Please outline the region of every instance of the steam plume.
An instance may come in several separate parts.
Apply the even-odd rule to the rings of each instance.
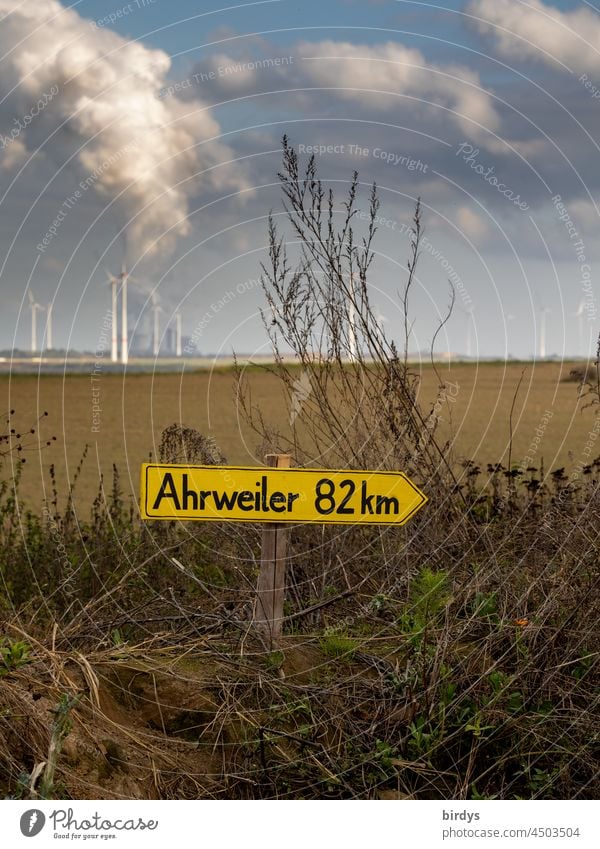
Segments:
[[[171,236],[161,239],[161,250],[172,247],[174,239],[189,233],[191,224],[186,220],[189,196],[205,188],[227,190],[246,187],[244,176],[233,166],[218,167],[204,175],[198,173],[230,159],[229,148],[212,139],[219,134],[219,125],[201,102],[192,108],[175,98],[160,99],[156,94],[165,84],[171,61],[166,53],[126,39],[84,18],[55,0],[0,0],[2,27],[0,41],[0,100],[4,99],[3,115],[24,116],[52,86],[59,92],[45,103],[0,154],[1,165],[13,168],[45,141],[43,155],[50,158],[73,154],[69,167],[76,167],[78,180],[88,181],[85,186],[109,201],[115,199],[114,207],[127,225],[127,237],[135,251],[154,251],[153,240],[172,226]]]

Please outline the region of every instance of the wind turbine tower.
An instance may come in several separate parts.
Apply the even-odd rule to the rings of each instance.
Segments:
[[[36,302],[30,289],[28,289],[29,306],[31,311],[31,352],[32,354],[38,351],[37,336],[37,312],[44,309],[40,304]]]
[[[53,333],[52,320],[53,302],[49,302],[46,308],[46,349],[50,351],[53,347]]]
[[[176,356],[181,358],[182,354],[182,317],[180,312],[177,312],[175,316],[176,324]]]
[[[128,275],[125,264],[123,264],[120,276],[121,282],[121,306],[122,312],[121,331],[121,363],[125,366],[128,362],[128,335],[127,312],[127,287]]]
[[[381,309],[378,306],[375,313],[375,319],[377,326],[378,331],[381,335],[383,337],[385,333],[385,329],[384,325],[388,322],[387,316],[382,313]]]
[[[111,287],[111,362],[118,362],[118,293],[117,289],[119,281],[119,278],[106,269],[105,269],[109,283]]]

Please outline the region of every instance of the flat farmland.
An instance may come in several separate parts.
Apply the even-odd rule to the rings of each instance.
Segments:
[[[214,438],[229,463],[254,465],[262,462],[258,437],[245,422],[236,400],[236,382],[233,370],[221,370],[160,374],[102,374],[93,385],[89,374],[0,376],[4,410],[14,409],[14,427],[24,435],[22,456],[26,458],[20,489],[23,500],[37,509],[44,497],[50,497],[50,467],[54,464],[58,491],[62,504],[87,445],[87,457],[80,470],[75,489],[75,501],[83,516],[95,496],[103,475],[106,487],[111,486],[113,463],[118,468],[125,497],[137,494],[140,463],[147,461],[151,452],[156,459],[162,429],[178,421]],[[512,460],[518,464],[534,447],[535,465],[543,458],[545,469],[589,462],[600,450],[586,457],[583,452],[597,409],[581,409],[576,383],[566,381],[574,363],[536,363],[437,365],[439,375],[450,387],[438,409],[442,437],[452,440],[452,460],[473,459],[480,463],[507,461],[510,412],[520,378],[522,382],[514,404]],[[253,403],[273,427],[289,434],[290,405],[276,377],[254,366],[245,373]],[[439,382],[431,365],[414,368],[421,374],[419,398],[427,411],[436,400]],[[5,458],[4,479],[10,474],[10,459]],[[32,426],[36,432],[26,435]]]

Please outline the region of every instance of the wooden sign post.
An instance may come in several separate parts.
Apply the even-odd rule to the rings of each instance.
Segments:
[[[285,524],[340,524],[403,525],[426,503],[427,498],[404,473],[392,471],[344,470],[291,468],[291,456],[287,454],[271,454],[266,457],[266,467],[201,466],[144,463],[141,470],[140,505],[141,517],[146,520],[219,521],[263,523],[261,563],[253,615],[254,626],[271,648],[282,633],[288,531]]]
[[[271,523],[264,526],[262,534],[261,562],[258,580],[257,595],[254,610],[254,626],[271,648],[275,641],[282,635],[283,611],[285,589],[288,530],[283,523]],[[265,463],[269,467],[290,469],[291,454],[271,454],[266,456]]]

